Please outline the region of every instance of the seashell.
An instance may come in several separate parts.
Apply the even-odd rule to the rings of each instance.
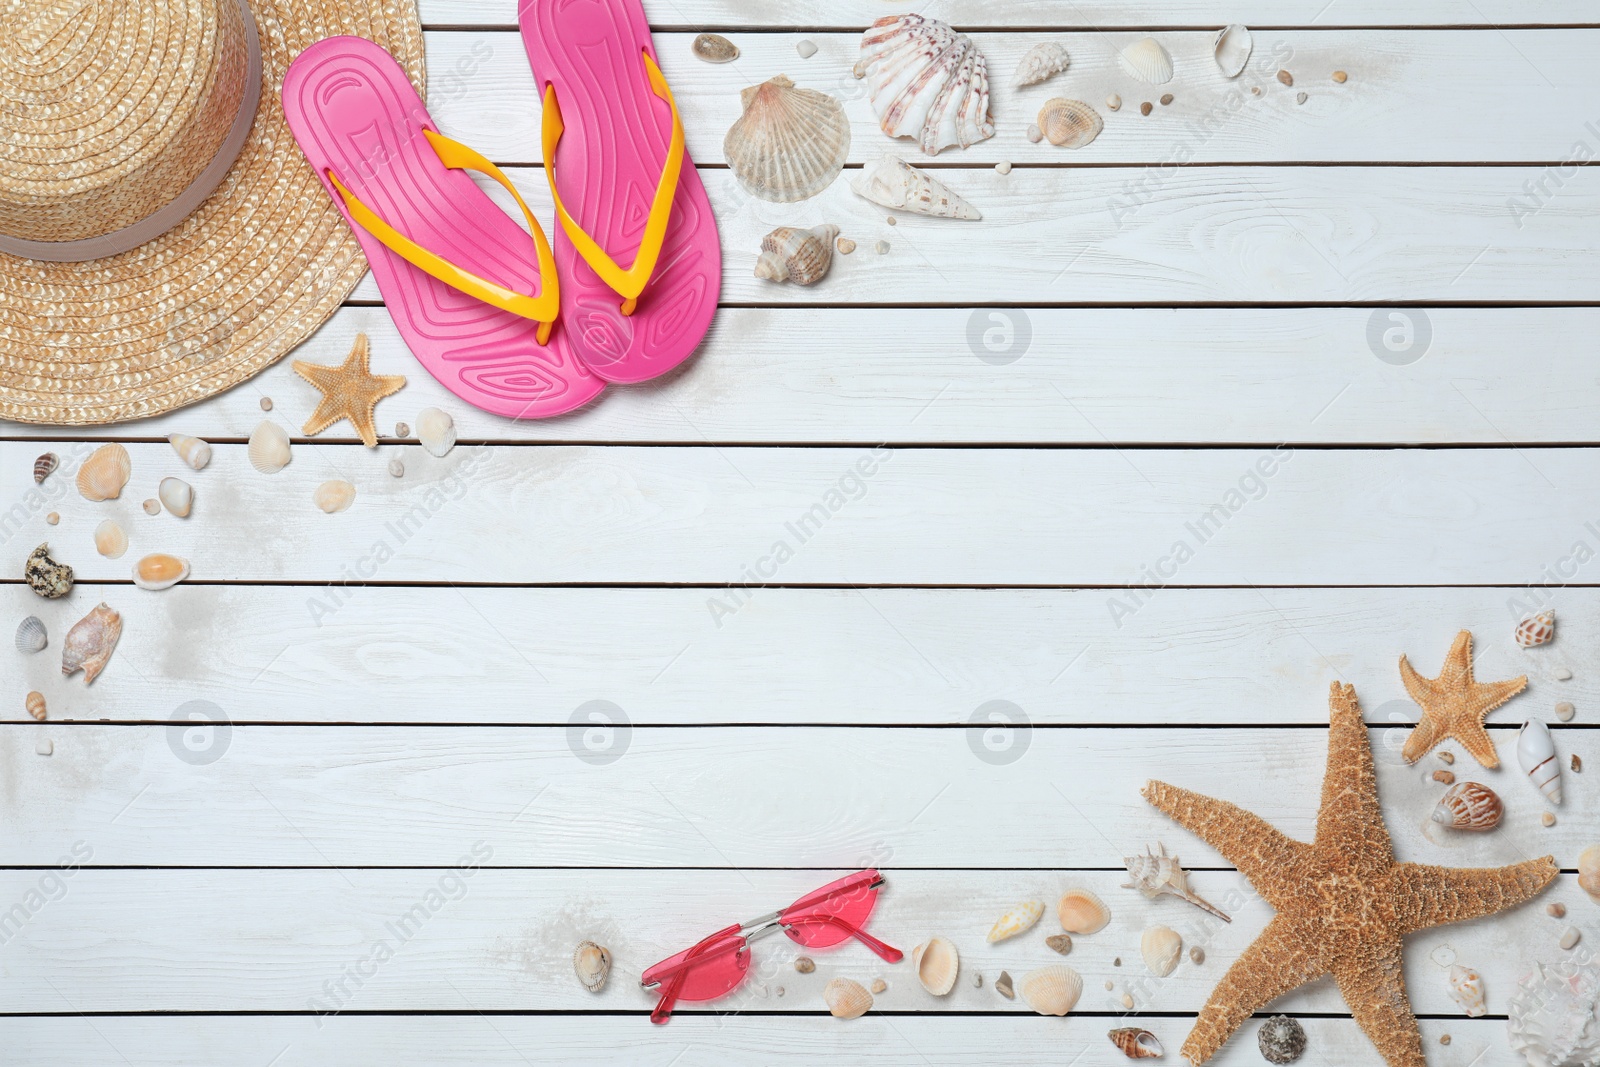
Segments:
[[[99,448],[83,461],[78,470],[76,481],[80,494],[87,500],[100,501],[117,498],[131,476],[131,458],[122,444],[112,443]]]
[[[997,978],[994,984],[995,991],[1009,1000],[1015,998],[1015,991],[1013,981],[1008,972],[1003,970]]]
[[[1073,889],[1066,892],[1058,903],[1058,917],[1064,930],[1073,934],[1091,934],[1103,929],[1110,919],[1110,910],[1097,895],[1087,889]]]
[[[47,706],[43,694],[36,691],[30,691],[25,698],[25,707],[30,716],[38,721],[45,721],[47,716]]]
[[[886,991],[888,987],[885,981],[880,978],[872,981],[870,988],[873,994],[880,994]]]
[[[1600,845],[1591,845],[1584,849],[1578,860],[1578,882],[1581,888],[1599,903],[1600,901]]]
[[[794,961],[795,970],[799,973],[804,974],[814,973],[815,969],[815,962],[808,957],[804,956],[799,956]]]
[[[313,502],[322,511],[329,514],[341,512],[351,506],[356,496],[356,489],[350,482],[342,480],[330,480],[321,484],[313,493]]]
[[[981,219],[981,213],[940,181],[892,155],[885,155],[875,163],[864,168],[851,184],[853,191],[866,199],[881,206],[927,216],[971,220]]]
[[[588,940],[579,943],[573,955],[573,967],[580,983],[591,993],[598,993],[603,989],[611,969],[611,956],[608,949]]]
[[[1524,1057],[1530,1067],[1587,1067],[1600,1062],[1600,964],[1568,961],[1551,966],[1536,962],[1533,972],[1523,978],[1509,1001],[1507,1029],[1511,1049]]]
[[[1127,1027],[1110,1030],[1107,1037],[1128,1059],[1160,1058],[1165,1051],[1159,1041],[1150,1031],[1134,1027]]]
[[[145,590],[160,591],[177,584],[190,574],[190,566],[187,560],[168,554],[157,553],[143,557],[135,564],[132,574],[134,584]]]
[[[1575,947],[1581,939],[1581,931],[1575,927],[1569,926],[1563,931],[1558,943],[1559,947],[1563,950],[1569,951]]]
[[[174,432],[168,438],[169,443],[187,465],[197,471],[205,468],[211,460],[212,454],[210,445],[202,439]]]
[[[405,469],[404,462],[398,456],[390,459],[388,466],[388,473],[395,478],[402,478],[405,473]]]
[[[102,556],[113,559],[120,558],[128,548],[128,535],[116,521],[107,519],[101,522],[94,531],[94,540],[96,549]]]
[[[1564,722],[1570,722],[1575,716],[1575,707],[1571,702],[1561,701],[1554,704],[1554,710],[1558,719]]]
[[[39,652],[47,646],[48,640],[47,630],[43,621],[34,616],[28,616],[22,620],[17,629],[14,643],[18,651],[30,654]]]
[[[165,477],[158,485],[158,498],[168,512],[180,518],[189,517],[193,501],[193,489],[186,482],[174,477]]]
[[[851,979],[839,977],[829,981],[823,991],[823,998],[830,1012],[834,1017],[842,1019],[856,1019],[872,1008],[873,998],[866,988]]]
[[[1294,83],[1293,74],[1285,69],[1280,69],[1276,75],[1277,80],[1282,84],[1286,86],[1292,86]]]
[[[1037,123],[1045,138],[1053,145],[1070,148],[1081,148],[1092,142],[1103,129],[1103,121],[1097,111],[1085,102],[1060,98],[1052,98],[1045,103],[1037,115]]]
[[[1168,977],[1176,967],[1182,953],[1182,938],[1177,932],[1166,926],[1156,925],[1146,929],[1141,936],[1141,953],[1148,969],[1158,977]]]
[[[916,138],[925,154],[934,155],[951,146],[966,147],[993,136],[995,129],[990,117],[986,61],[970,38],[943,22],[914,14],[878,18],[863,36],[855,75],[867,80],[871,106],[887,136]]]
[[[725,134],[723,149],[725,158],[741,186],[753,196],[772,202],[791,203],[807,199],[825,190],[839,174],[849,155],[850,124],[839,101],[823,92],[796,87],[790,78],[781,74],[763,83],[741,91],[742,113]]]
[[[808,59],[816,53],[818,49],[815,43],[809,40],[802,40],[796,43],[796,50],[799,56],[803,59]]]
[[[1231,24],[1219,30],[1213,41],[1213,54],[1215,62],[1225,78],[1231,79],[1237,77],[1245,67],[1252,51],[1253,43],[1250,32],[1245,26],[1238,24]]]
[[[1200,946],[1196,945],[1191,947],[1188,954],[1191,962],[1197,965],[1203,964],[1205,959],[1205,952]]]
[[[49,524],[53,526],[58,524],[60,517],[58,512],[52,511],[47,513],[45,521]]]
[[[933,937],[913,949],[912,959],[919,980],[933,996],[945,996],[954,988],[959,970],[959,954],[953,943],[942,937]]]
[[[1558,918],[1564,917],[1566,913],[1566,906],[1560,902],[1552,902],[1546,906],[1547,913],[1553,917]]]
[[[251,434],[248,443],[248,455],[251,465],[261,474],[273,474],[283,469],[291,460],[290,442],[287,432],[279,425],[270,421],[262,421]]]
[[[1465,781],[1452,786],[1442,797],[1431,816],[1432,821],[1461,830],[1482,832],[1492,830],[1500,823],[1503,815],[1503,802],[1492,789],[1477,782]]]
[[[732,41],[722,35],[711,33],[701,33],[693,39],[691,49],[696,57],[708,63],[721,64],[731,62],[739,57],[740,51]]]
[[[69,677],[79,670],[83,670],[85,686],[92,683],[104,669],[120,637],[122,626],[121,615],[102,602],[71,628],[64,639],[62,655],[62,674]]]
[[[1432,780],[1443,784],[1450,785],[1455,782],[1455,776],[1453,772],[1442,769],[1432,771],[1431,776]]]
[[[1064,933],[1048,936],[1045,940],[1047,947],[1061,955],[1066,955],[1071,952],[1073,945],[1072,939],[1070,935]]]
[[[411,427],[403,421],[400,421],[395,424],[394,436],[402,439],[409,438],[411,434]]]
[[[1146,37],[1127,46],[1118,53],[1119,63],[1126,74],[1150,84],[1164,84],[1173,78],[1173,68],[1171,56],[1163,46],[1153,38]]]
[[[33,465],[33,476],[36,484],[40,484],[59,466],[59,458],[54,452],[47,452],[38,456]]]
[[[843,237],[838,237],[835,242],[836,251],[843,255],[848,255],[852,253],[856,250],[857,244],[854,240]]]
[[[142,507],[145,514],[152,516],[158,515],[161,510],[161,505],[159,500],[155,498],[148,498],[143,502]]]
[[[1043,914],[1044,903],[1036,901],[1029,901],[1018,904],[1004,913],[991,929],[987,937],[987,942],[993,944],[1021,934],[1034,926]]]
[[[453,418],[447,413],[437,408],[430,407],[418,412],[416,430],[418,440],[429,454],[441,458],[450,452],[455,445],[457,438]]]
[[[1063,1016],[1069,1013],[1078,1001],[1082,991],[1082,979],[1076,971],[1064,964],[1051,964],[1029,972],[1021,977],[1016,986],[1024,1001],[1038,1014],[1052,1016]]]
[[[71,567],[51,559],[48,553],[49,545],[45,543],[37,547],[25,562],[24,579],[35,594],[47,599],[55,599],[66,595],[73,589],[74,573]]]
[[[1152,900],[1164,894],[1176,896],[1230,923],[1232,918],[1188,888],[1187,873],[1181,866],[1176,856],[1168,856],[1163,843],[1158,854],[1147,847],[1146,855],[1123,858],[1131,880],[1121,887],[1138,889],[1145,897]]]
[[[756,277],[776,282],[788,281],[803,286],[814,284],[828,274],[834,251],[833,241],[839,234],[838,226],[824,225],[809,230],[790,227],[779,227],[763,238],[761,252],[753,269]]]
[[[1057,42],[1042,42],[1032,47],[1024,56],[1019,64],[1013,79],[1013,87],[1017,89],[1042,82],[1056,74],[1066,70],[1069,64],[1069,57],[1066,49]]]
[[[1261,1054],[1269,1063],[1282,1065],[1295,1062],[1304,1054],[1307,1041],[1305,1032],[1299,1021],[1284,1015],[1275,1015],[1266,1020],[1258,1030],[1258,1043]]]
[[[1514,632],[1516,643],[1522,647],[1532,647],[1546,644],[1553,640],[1555,620],[1553,612],[1548,611],[1532,615],[1525,616],[1517,625]]]
[[[1447,988],[1450,995],[1461,1007],[1468,1017],[1476,1018],[1486,1015],[1486,1006],[1481,976],[1475,970],[1458,964],[1451,967],[1447,974]]]
[[[1518,733],[1517,754],[1519,764],[1530,780],[1553,804],[1560,805],[1562,801],[1561,770],[1550,732],[1541,720],[1529,719]]]
[[[1108,109],[1114,112],[1119,110],[1122,104],[1122,100],[1120,95],[1114,93],[1107,96],[1105,103]]]

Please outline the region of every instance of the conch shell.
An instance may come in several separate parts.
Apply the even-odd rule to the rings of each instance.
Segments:
[[[1047,80],[1055,74],[1066,70],[1069,64],[1069,57],[1066,49],[1057,42],[1042,42],[1032,47],[1024,56],[1019,64],[1013,79],[1013,87],[1018,89]]]
[[[1126,1027],[1110,1030],[1108,1036],[1112,1043],[1129,1059],[1160,1058],[1165,1051],[1158,1039],[1150,1031],[1135,1027]]]
[[[809,230],[790,227],[780,227],[762,238],[762,251],[757,259],[754,270],[755,277],[777,282],[792,282],[799,285],[808,286],[822,279],[829,271],[834,253],[834,240],[839,234],[838,226],[824,225]]]
[[[1548,643],[1554,639],[1555,621],[1554,613],[1548,611],[1526,616],[1520,620],[1514,631],[1514,638],[1520,647],[1534,647]]]
[[[937,179],[891,155],[885,155],[875,163],[864,168],[859,176],[852,181],[852,189],[867,200],[889,208],[927,216],[971,220],[981,219],[981,213]]]
[[[883,131],[890,136],[916,138],[925,154],[933,155],[950,146],[966,147],[993,136],[995,128],[990,118],[986,61],[970,38],[943,22],[914,14],[878,18],[863,36],[855,74],[868,82],[870,103]]]
[[[839,174],[847,158],[851,139],[849,122],[839,101],[825,93],[796,87],[791,79],[781,74],[768,81],[741,91],[743,112],[726,133],[723,147],[725,158],[742,187],[752,195],[771,202],[788,203],[802,201],[825,190]]]
[[[987,936],[987,942],[991,944],[1006,940],[1025,932],[1038,922],[1044,911],[1044,903],[1036,901],[1027,901],[1016,905],[1003,914],[996,922]]]
[[[82,669],[85,685],[92,683],[104,669],[120,637],[122,626],[121,615],[102,602],[69,630],[63,642],[62,673],[68,677]]]
[[[1146,855],[1125,857],[1125,862],[1131,881],[1122,884],[1122,888],[1135,888],[1150,900],[1165,894],[1176,896],[1230,923],[1232,918],[1188,888],[1187,873],[1181,866],[1177,857],[1168,855],[1163,844],[1159,844],[1159,853],[1147,848]]]

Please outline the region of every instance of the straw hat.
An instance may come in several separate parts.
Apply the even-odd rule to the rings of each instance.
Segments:
[[[0,0],[0,418],[54,424],[106,423],[153,415],[204,399],[251,377],[300,344],[340,305],[368,269],[357,243],[306,163],[283,120],[278,91],[290,60],[313,42],[339,33],[368,37],[392,51],[421,91],[424,42],[414,0]]]

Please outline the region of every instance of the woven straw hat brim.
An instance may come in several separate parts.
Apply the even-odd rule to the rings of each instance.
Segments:
[[[251,0],[263,58],[263,85],[251,135],[230,174],[192,216],[154,241],[118,256],[81,263],[44,263],[0,254],[0,419],[59,425],[105,424],[160,414],[210,397],[254,376],[306,340],[335,311],[365,274],[368,266],[353,235],[299,150],[283,118],[279,91],[288,63],[305,48],[324,37],[346,34],[369,38],[392,52],[420,91],[424,90],[423,36],[414,0]]]

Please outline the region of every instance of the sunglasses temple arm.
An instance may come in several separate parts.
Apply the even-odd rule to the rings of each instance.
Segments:
[[[819,915],[794,921],[795,926],[806,923],[816,923],[832,925],[844,930],[852,937],[861,942],[887,962],[896,963],[903,959],[903,952],[881,941],[845,920],[835,916]]]

